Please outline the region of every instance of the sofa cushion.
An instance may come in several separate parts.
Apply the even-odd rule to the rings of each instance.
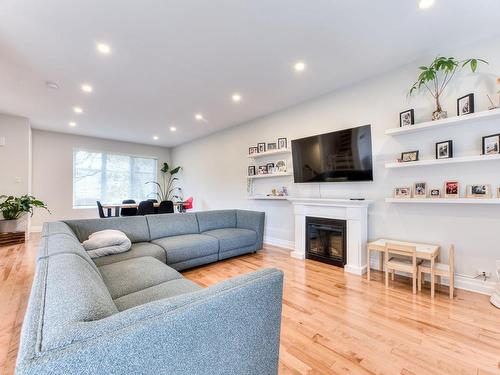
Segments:
[[[62,234],[67,235],[76,239],[78,238],[76,236],[69,226],[65,223],[60,221],[55,221],[57,222],[45,222],[42,227],[41,237],[44,237],[55,234]]]
[[[219,252],[223,252],[245,247],[250,246],[255,244],[257,240],[257,234],[254,230],[235,228],[226,228],[224,229],[218,229],[205,232],[203,234],[211,236],[219,240]]]
[[[129,294],[116,299],[114,301],[118,309],[121,311],[137,306],[154,301],[196,291],[202,289],[202,288],[190,280],[184,279],[177,279],[165,282],[140,291]]]
[[[93,259],[94,263],[98,266],[100,266],[114,263],[129,259],[137,258],[140,257],[149,256],[157,259],[163,263],[166,263],[166,255],[165,250],[161,247],[155,244],[148,242],[139,242],[131,244],[131,249],[123,253],[115,254]]]
[[[216,211],[209,211],[197,212],[196,215],[198,220],[200,233],[202,233],[210,230],[226,228],[236,228],[236,210],[218,210]]]
[[[188,234],[199,234],[199,229],[196,214],[192,213],[184,213],[182,214],[170,214],[148,215],[146,217],[150,230],[151,239],[154,240],[160,238]]]
[[[152,241],[166,250],[167,264],[171,264],[181,262],[187,260],[214,254],[217,254],[219,250],[219,243],[217,239],[212,236],[210,236],[199,234],[187,234],[189,235],[184,235],[162,238]]]
[[[64,222],[73,230],[79,241],[82,242],[88,239],[89,235],[95,232],[107,229],[112,229],[119,230],[125,233],[132,243],[150,241],[149,229],[145,216],[136,216],[134,217],[118,217],[99,219],[68,220]]]
[[[132,293],[172,280],[182,278],[182,275],[173,269],[167,266],[155,258],[148,256],[130,259],[98,267],[103,279],[113,299]]]

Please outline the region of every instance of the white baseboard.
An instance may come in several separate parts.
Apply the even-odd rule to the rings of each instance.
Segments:
[[[267,237],[264,237],[264,243],[273,246],[275,246],[292,250],[296,249],[295,248],[294,241],[292,241],[280,239],[269,237],[265,236]]]
[[[455,273],[455,288],[474,292],[482,294],[491,295],[496,285],[495,281],[486,280],[486,281],[466,275],[460,274]],[[370,265],[371,263],[371,269],[379,270],[379,261],[378,257],[376,258],[371,258]],[[442,276],[441,280],[441,284],[447,286],[449,285],[449,279]],[[425,274],[425,280],[430,281],[430,276]]]

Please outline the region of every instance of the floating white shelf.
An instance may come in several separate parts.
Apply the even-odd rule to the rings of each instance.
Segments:
[[[292,172],[288,172],[284,173],[279,173],[267,174],[261,175],[247,176],[248,179],[252,179],[271,178],[278,177],[291,176],[292,174]]]
[[[416,204],[464,204],[487,205],[500,205],[500,198],[424,198],[386,198],[385,201],[387,203],[393,203]]]
[[[421,160],[413,162],[394,162],[386,163],[385,166],[386,169],[401,168],[436,165],[453,164],[461,163],[478,162],[485,161],[500,160],[500,154],[496,154],[492,155],[474,155],[470,156],[456,157],[448,159],[437,159]]]
[[[289,198],[286,196],[272,196],[260,195],[256,195],[254,196],[247,196],[247,199],[252,200],[286,200]]]
[[[494,109],[496,110],[491,110],[474,113],[467,115],[451,117],[442,120],[430,121],[424,122],[409,126],[387,129],[385,132],[386,135],[396,136],[429,130],[442,128],[450,126],[456,126],[463,125],[477,121],[500,119],[500,109]]]
[[[277,155],[282,154],[286,154],[291,153],[291,150],[287,148],[288,149],[280,149],[268,151],[260,153],[256,153],[248,155],[246,156],[249,158],[261,158],[261,157]]]

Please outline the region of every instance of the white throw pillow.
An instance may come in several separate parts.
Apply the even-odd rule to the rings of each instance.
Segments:
[[[88,240],[84,241],[82,245],[89,254],[91,258],[95,258],[113,254],[121,253],[127,251],[131,248],[131,241],[122,231],[108,229],[108,230],[99,231],[91,234]]]

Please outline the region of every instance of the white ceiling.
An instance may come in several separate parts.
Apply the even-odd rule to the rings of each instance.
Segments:
[[[174,0],[0,0],[0,111],[30,118],[34,128],[58,131],[135,142],[173,146],[307,100],[338,88],[405,64],[442,46],[465,43],[499,33],[500,0],[437,0],[434,7],[426,11],[418,10],[416,0]],[[95,46],[100,40],[109,43],[113,52],[107,56],[97,54]],[[307,69],[300,75],[292,69],[296,60],[306,61]],[[94,91],[91,95],[83,93],[78,86],[84,82],[92,83]],[[230,100],[234,91],[242,94],[242,101],[237,105]],[[59,91],[46,88],[45,81],[55,81],[60,87]],[[193,118],[196,112],[203,113],[208,122],[199,123]],[[82,106],[84,113],[76,116],[72,111],[73,106]],[[175,134],[168,130],[173,123],[178,129]],[[68,121],[77,121],[77,127],[69,128]]]

